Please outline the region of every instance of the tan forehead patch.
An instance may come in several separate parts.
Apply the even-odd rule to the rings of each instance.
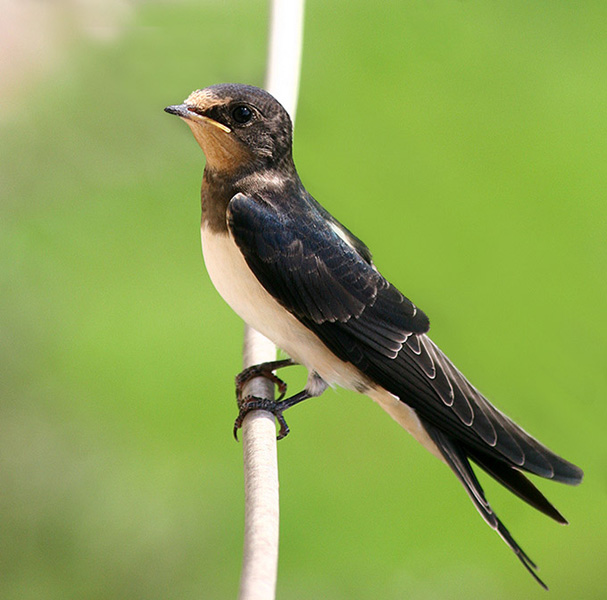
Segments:
[[[214,105],[221,103],[229,103],[232,99],[231,97],[219,96],[212,90],[207,88],[205,89],[193,91],[186,99],[184,103],[196,106],[204,110]]]

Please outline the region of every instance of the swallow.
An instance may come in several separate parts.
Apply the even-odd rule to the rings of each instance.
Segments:
[[[262,373],[279,384],[282,397],[286,388],[272,371],[291,364],[301,364],[309,370],[305,389],[289,398],[269,402],[251,397],[239,398],[240,413],[234,428],[238,428],[245,413],[256,408],[268,408],[278,417],[281,438],[289,432],[282,412],[303,400],[320,395],[328,386],[338,386],[368,395],[419,442],[452,469],[482,517],[497,532],[539,584],[548,589],[536,572],[537,568],[492,509],[472,467],[473,463],[523,500],[562,525],[567,521],[524,474],[528,473],[570,485],[581,483],[583,470],[548,449],[490,403],[428,337],[429,317],[379,272],[366,245],[318,203],[304,188],[295,167],[292,154],[292,123],[286,110],[272,95],[256,87],[237,84],[220,84],[192,92],[184,102],[164,109],[186,121],[206,158],[201,191],[201,232],[204,261],[213,284],[224,299],[243,320],[271,340],[291,358],[248,369],[236,379],[240,387],[249,378]]]

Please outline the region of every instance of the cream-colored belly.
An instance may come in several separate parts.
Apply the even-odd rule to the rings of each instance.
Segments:
[[[271,340],[297,362],[318,373],[328,384],[352,389],[365,380],[352,365],[336,358],[315,335],[282,307],[261,285],[248,266],[243,256],[230,235],[217,234],[208,230],[203,227],[201,231],[203,255],[208,273],[214,285],[222,297],[245,322]]]
[[[280,305],[261,285],[250,269],[231,235],[211,232],[203,226],[201,230],[203,255],[208,273],[214,285],[222,297],[245,322],[271,340],[297,362],[317,373],[330,385],[338,385],[347,389],[368,388],[366,393],[374,400],[394,419],[435,455],[441,458],[440,453],[425,431],[414,411],[396,397],[380,387],[375,387],[352,365],[336,358],[316,336]]]

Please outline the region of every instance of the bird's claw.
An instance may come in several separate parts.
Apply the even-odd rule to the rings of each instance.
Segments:
[[[234,423],[233,436],[238,442],[238,431],[242,426],[245,416],[250,412],[254,410],[264,410],[273,414],[280,425],[280,429],[277,436],[277,440],[283,439],[290,431],[282,413],[284,409],[281,405],[281,401],[271,400],[250,395],[243,398],[239,396],[238,401],[239,413]]]
[[[277,386],[279,394],[277,401],[281,401],[285,397],[287,389],[287,384],[273,373],[273,369],[280,368],[286,361],[277,361],[270,363],[264,363],[247,368],[237,375],[235,379],[236,389],[236,396],[238,403],[241,400],[245,385],[251,380],[260,376],[264,377],[272,382]]]

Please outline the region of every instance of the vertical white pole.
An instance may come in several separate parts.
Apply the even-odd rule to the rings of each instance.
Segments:
[[[271,24],[268,55],[268,65],[265,85],[267,90],[282,103],[294,122],[296,113],[300,76],[303,33],[304,0],[273,0],[272,5]]]
[[[276,428],[273,415],[265,411],[257,410],[246,415],[242,428],[245,496],[245,526],[243,560],[239,594],[239,600],[273,600],[275,596],[278,559],[279,511],[278,472],[276,445]],[[267,90],[281,102],[294,122],[298,93],[303,33],[304,0],[272,0],[268,61],[265,86]],[[243,368],[276,359],[276,348],[268,339],[249,327],[245,326],[243,357]],[[274,395],[273,384],[264,378],[257,378],[248,384],[243,393],[272,399]]]

